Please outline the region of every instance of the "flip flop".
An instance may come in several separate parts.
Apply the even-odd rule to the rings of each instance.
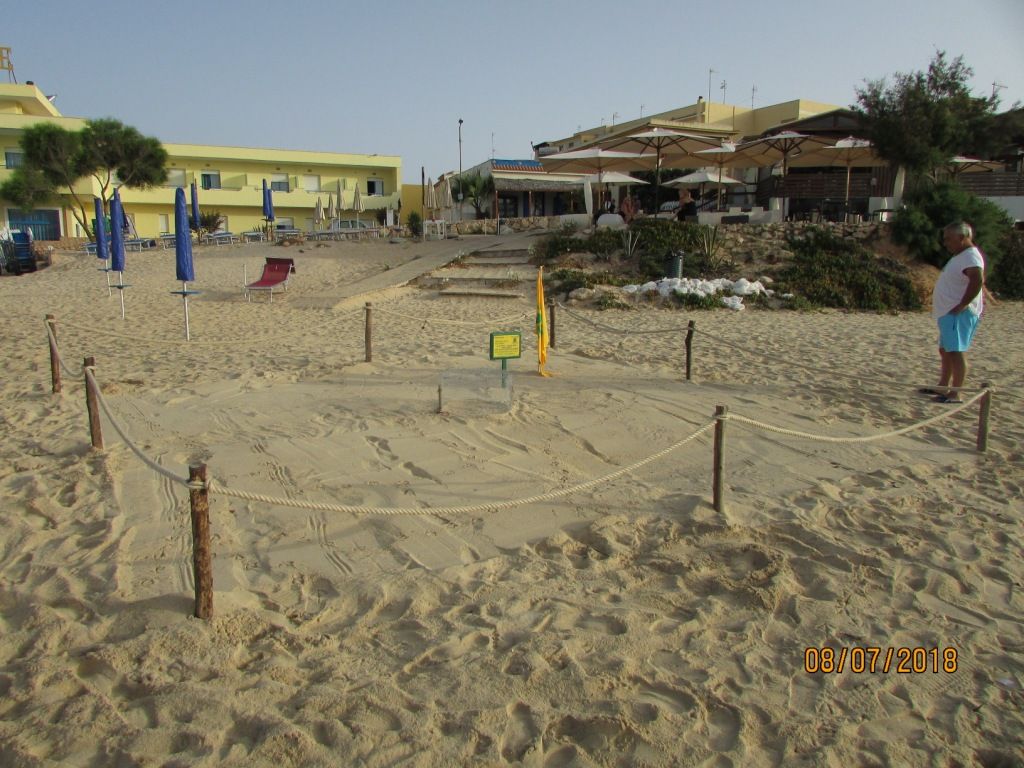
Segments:
[[[943,403],[958,404],[963,403],[963,400],[956,398],[951,398],[945,395],[939,395],[933,398],[933,402]]]
[[[918,393],[925,395],[940,395],[945,394],[937,389],[926,387],[917,389]]]

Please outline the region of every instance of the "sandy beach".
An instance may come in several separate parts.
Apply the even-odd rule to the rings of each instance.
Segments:
[[[0,409],[5,437],[0,447],[0,766],[750,766],[1019,766],[1024,719],[1024,451],[1024,305],[1005,301],[988,308],[970,356],[969,384],[994,384],[988,451],[977,453],[978,404],[921,429],[872,442],[826,442],[726,421],[725,510],[712,507],[712,429],[623,475],[591,483],[664,451],[711,424],[716,407],[773,427],[838,439],[890,433],[952,409],[915,392],[937,375],[936,332],[928,313],[690,312],[646,306],[628,312],[559,307],[548,379],[536,375],[533,268],[504,268],[522,298],[455,297],[411,285],[353,294],[349,286],[423,260],[496,245],[494,236],[454,241],[199,247],[187,343],[172,250],[127,255],[125,320],[95,257],[62,252],[40,273],[0,279],[5,368]],[[145,466],[103,416],[105,450],[91,450],[80,366],[91,355],[107,406],[138,450],[178,477],[199,461],[222,488],[294,501],[290,506],[210,493],[215,617],[194,619],[188,489]],[[295,257],[297,271],[287,293],[246,301],[241,288],[269,255]],[[490,331],[522,330],[524,357],[509,363],[509,387],[487,354]],[[63,393],[52,395],[44,315],[54,313],[65,373]],[[696,320],[692,381],[684,380],[686,321]],[[364,361],[364,309],[373,302],[373,362]],[[378,515],[300,507],[305,503],[405,511]]]

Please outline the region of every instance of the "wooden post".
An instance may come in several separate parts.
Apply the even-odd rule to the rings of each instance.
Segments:
[[[554,349],[556,345],[556,327],[555,304],[553,301],[548,303],[549,336],[549,344],[550,348]]]
[[[195,595],[195,605],[194,614],[197,618],[208,620],[212,618],[213,610],[213,583],[210,538],[209,507],[208,491],[205,486],[207,479],[207,468],[205,464],[189,466],[189,483],[203,483],[203,488],[189,488],[193,542],[193,560]]]
[[[695,321],[691,320],[688,323],[688,328],[685,340],[685,349],[686,357],[685,366],[686,380],[690,382],[692,369],[691,365],[692,359],[692,340],[695,328]]]
[[[372,362],[372,309],[371,302],[365,302],[365,362]]]
[[[724,482],[723,473],[725,438],[725,419],[727,412],[727,406],[718,405],[715,414],[716,418],[713,461],[713,505],[715,510],[720,513],[724,512]]]
[[[989,419],[992,393],[989,389],[990,384],[986,382],[982,384],[985,393],[980,401],[979,420],[977,436],[977,452],[985,452],[987,448],[989,425]]]
[[[89,375],[89,370],[93,368],[95,364],[94,357],[85,357],[83,364],[85,369],[83,373],[84,377],[92,447],[103,451],[104,446],[99,415],[98,398],[93,382]]]
[[[443,411],[443,393],[442,384],[438,384],[438,408],[437,413],[442,415]]]
[[[52,393],[62,393],[62,385],[59,358],[56,340],[56,333],[55,316],[52,314],[46,314],[46,322],[49,328],[48,340],[50,356]]]

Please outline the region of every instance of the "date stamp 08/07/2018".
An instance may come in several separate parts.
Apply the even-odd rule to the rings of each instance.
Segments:
[[[840,674],[847,671],[857,674],[870,673],[925,674],[956,673],[958,665],[958,651],[952,647],[873,647],[869,646],[837,647],[805,647],[804,652],[804,672],[809,673]]]

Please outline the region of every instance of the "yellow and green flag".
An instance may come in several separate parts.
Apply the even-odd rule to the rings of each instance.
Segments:
[[[537,287],[537,310],[536,321],[537,325],[538,373],[544,377],[550,374],[544,370],[547,359],[547,351],[549,340],[543,281],[543,265],[538,268]]]

